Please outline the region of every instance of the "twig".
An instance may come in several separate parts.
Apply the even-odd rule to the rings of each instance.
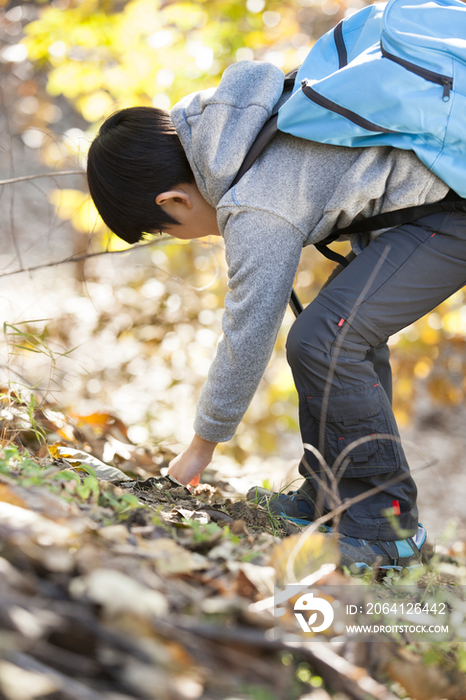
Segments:
[[[9,144],[8,155],[10,163],[10,174],[14,176],[15,172],[15,165],[13,155],[13,142],[10,127],[10,121],[8,112],[6,108],[3,86],[0,90],[0,100],[4,116],[6,134]],[[19,264],[22,266],[22,258],[15,232],[15,218],[14,214],[15,198],[15,191],[14,189],[11,194],[9,217],[10,215],[10,231],[13,242],[13,244]]]
[[[98,692],[80,682],[73,679],[57,671],[53,668],[35,660],[34,658],[26,654],[18,652],[14,652],[10,657],[10,661],[22,669],[44,675],[56,681],[60,695],[65,700],[102,700],[102,695]]]
[[[78,174],[85,175],[85,171],[81,170],[74,170],[72,171],[58,171],[47,173],[42,173],[25,176],[15,177],[3,180],[0,180],[0,185],[6,185],[24,181],[26,181],[46,177],[52,177],[70,175]]]
[[[272,639],[269,631],[265,632],[244,627],[236,627],[175,623],[159,620],[158,629],[165,634],[172,633],[174,627],[213,641],[219,644],[234,645],[241,644],[251,646],[255,649],[260,648],[278,651],[293,651],[306,658],[312,666],[332,688],[345,693],[355,700],[397,700],[395,695],[383,685],[371,678],[364,669],[353,664],[332,651],[326,643],[317,641],[312,643],[297,641],[296,635],[288,635],[276,630],[278,639]]]
[[[385,261],[392,246],[387,245],[381,255],[362,290],[355,302],[350,314],[335,344],[335,351],[332,356],[323,396],[320,420],[319,429],[319,451],[324,455],[325,436],[327,413],[328,406],[333,379],[335,373],[338,356],[344,340],[352,321],[356,315],[367,293],[371,287],[382,266]]]
[[[353,505],[366,499],[411,476],[410,472],[406,472],[388,481],[361,494],[345,501],[328,513],[318,518],[304,529],[295,545],[289,555],[287,562],[286,573],[290,580],[294,574],[294,563],[297,556],[306,539],[310,536],[317,530],[319,526],[339,515]],[[432,467],[435,462],[431,462],[424,465],[420,468],[412,472],[416,473],[427,468]],[[308,445],[304,444],[305,449],[308,449]]]
[[[61,265],[67,263],[73,263],[82,261],[104,255],[114,255],[128,253],[137,249],[143,249],[152,245],[161,244],[165,245],[173,243],[170,236],[155,239],[145,243],[137,243],[126,249],[114,251],[106,250],[93,253],[88,253],[77,256],[70,257],[57,261],[45,263],[35,266],[25,268],[21,268],[0,274],[0,279],[4,277],[10,276],[26,272],[29,273],[42,269]],[[200,287],[196,287],[187,283],[181,278],[168,272],[168,271],[155,265],[154,267],[161,270],[165,275],[192,290],[199,292],[211,288],[219,276],[219,269],[217,265],[213,278],[206,284]]]
[[[166,242],[162,240],[151,241],[147,243],[135,244],[130,248],[122,250],[112,251],[107,250],[94,253],[88,253],[78,256],[69,257],[61,260],[42,264],[30,267],[23,268],[0,274],[0,278],[26,272],[33,272],[37,270],[60,265],[67,263],[73,263],[105,255],[115,255],[130,252],[134,250],[151,246],[158,243]]]

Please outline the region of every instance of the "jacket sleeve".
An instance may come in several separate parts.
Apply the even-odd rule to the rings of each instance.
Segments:
[[[268,364],[289,299],[303,244],[303,237],[300,231],[278,216],[257,209],[227,214],[224,230],[229,281],[222,324],[223,333],[198,402],[194,430],[200,437],[215,442],[222,442],[231,439],[251,401]]]

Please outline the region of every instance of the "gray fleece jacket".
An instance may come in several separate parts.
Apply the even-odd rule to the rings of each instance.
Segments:
[[[234,189],[229,187],[262,126],[280,102],[285,75],[272,64],[261,62],[238,62],[226,70],[218,87],[189,95],[173,107],[171,116],[203,197],[216,208],[219,228],[224,238],[229,280],[222,325],[223,333],[198,403],[194,429],[201,438],[215,442],[227,441],[232,437],[252,399],[269,361],[286,308],[303,246],[318,242],[337,229],[349,225],[358,215],[366,217],[383,212],[442,199],[449,188],[421,163],[413,153],[388,147],[346,148],[319,144],[279,133]]]

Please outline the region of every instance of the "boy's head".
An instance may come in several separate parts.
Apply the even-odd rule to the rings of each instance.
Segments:
[[[164,208],[155,203],[157,196],[174,188],[181,183],[194,183],[194,177],[169,114],[163,110],[147,107],[135,107],[116,112],[104,122],[89,150],[87,172],[90,193],[95,205],[106,225],[118,236],[130,244],[140,240],[144,232],[159,232],[166,226],[179,223]]]

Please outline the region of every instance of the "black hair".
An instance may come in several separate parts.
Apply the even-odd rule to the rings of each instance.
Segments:
[[[118,236],[130,244],[140,240],[144,233],[159,232],[165,225],[178,223],[154,202],[157,195],[183,183],[194,182],[194,177],[169,113],[153,107],[135,107],[117,111],[104,122],[90,148],[88,156],[87,175],[90,194],[98,211],[106,225]]]

